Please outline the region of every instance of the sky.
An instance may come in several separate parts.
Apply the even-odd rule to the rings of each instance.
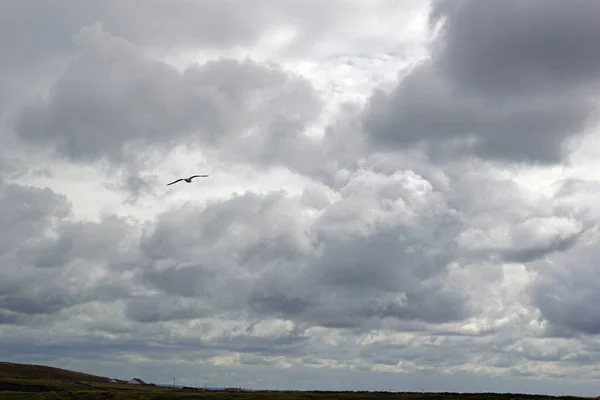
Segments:
[[[0,360],[44,364],[123,379],[138,377],[149,382],[250,388],[547,393],[596,396],[600,390],[600,280],[599,259],[600,126],[597,119],[600,88],[599,3],[589,0],[371,0],[269,0],[241,1],[205,0],[61,0],[3,0],[0,7]],[[171,180],[194,174],[211,175],[168,187]]]

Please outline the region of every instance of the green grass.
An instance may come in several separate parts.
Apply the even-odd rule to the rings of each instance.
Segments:
[[[116,383],[109,383],[107,378],[45,366],[24,364],[4,363],[0,362],[0,400],[191,400],[196,399],[229,400],[279,399],[284,400],[317,400],[334,399],[343,400],[392,399],[415,400],[555,400],[575,400],[577,397],[559,397],[513,394],[495,394],[491,393],[473,394],[445,393],[398,393],[376,392],[335,392],[313,391],[308,392],[290,391],[238,392],[216,391],[205,391],[198,389],[178,389],[148,385],[136,385]]]

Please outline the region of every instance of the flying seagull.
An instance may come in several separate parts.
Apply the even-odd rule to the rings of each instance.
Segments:
[[[168,186],[181,181],[184,181],[188,183],[191,183],[192,179],[198,177],[207,177],[210,175],[194,175],[187,178],[181,178],[170,183],[165,186]]]

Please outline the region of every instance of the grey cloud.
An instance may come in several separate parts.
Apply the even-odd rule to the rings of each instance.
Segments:
[[[495,172],[476,162],[455,170],[447,169],[452,181],[452,190],[448,192],[449,204],[468,217],[468,226],[458,234],[457,243],[465,257],[473,259],[484,259],[496,262],[523,263],[531,262],[555,253],[566,251],[577,244],[591,228],[586,216],[581,214],[570,203],[562,205],[552,197],[532,197],[521,187],[511,179],[492,178]]]
[[[537,260],[553,253],[566,251],[578,243],[586,231],[577,220],[551,216],[528,218],[522,221],[514,221],[510,227],[502,228],[497,232],[493,232],[497,225],[488,230],[474,228],[467,234],[473,240],[465,239],[471,243],[464,243],[475,251],[472,253],[493,258],[498,257],[505,262],[524,263]],[[500,232],[505,229],[505,233]]]
[[[232,8],[228,2],[175,0],[167,3],[161,0],[151,0],[141,9],[135,1],[87,0],[66,0],[54,5],[40,4],[31,0],[6,0],[0,6],[0,44],[4,50],[4,56],[0,62],[0,116],[6,111],[13,111],[32,96],[47,89],[48,83],[67,66],[71,58],[77,56],[78,48],[69,38],[82,28],[98,22],[110,32],[153,54],[170,55],[181,51],[217,53],[221,50],[249,49],[257,45],[270,30],[284,28],[293,34],[289,43],[277,52],[294,56],[312,52],[324,37],[347,31],[347,23],[364,14],[365,6],[359,3],[350,3],[338,0],[329,2],[325,5],[321,2],[312,0],[303,2],[301,7],[294,1],[260,0],[250,6],[244,3]],[[414,0],[384,4],[386,10],[397,11],[419,3]],[[367,34],[365,46],[370,47],[372,40]]]
[[[253,328],[257,325],[252,324],[242,333],[235,333],[222,336],[212,341],[209,346],[215,349],[221,349],[225,348],[231,351],[238,351],[246,354],[245,360],[242,361],[250,364],[257,363],[261,360],[265,362],[263,355],[270,356],[275,356],[301,354],[305,351],[308,344],[309,338],[305,335],[305,331],[296,327],[286,332],[273,333],[266,335],[257,335]],[[248,356],[253,353],[259,356],[255,357]]]
[[[447,266],[454,258],[452,239],[452,226],[440,226],[449,239],[447,243],[434,239],[427,233],[419,238],[414,232],[408,233],[411,228],[400,226],[392,229],[385,229],[367,236],[358,236],[349,240],[338,240],[330,239],[324,242],[325,249],[312,271],[314,281],[331,287],[334,293],[339,293],[339,308],[333,304],[330,310],[331,318],[338,313],[347,313],[368,318],[396,318],[409,320],[414,319],[430,322],[446,322],[466,317],[467,312],[464,308],[464,301],[458,293],[447,293],[438,279],[443,279]],[[440,248],[432,254],[427,254],[426,245],[433,239]]]
[[[194,1],[176,0],[166,3],[160,0],[149,0],[141,10],[135,0],[125,0],[118,2],[107,0],[68,0],[54,6],[40,5],[32,0],[7,0],[1,6],[3,47],[11,51],[11,56],[5,62],[17,62],[35,57],[46,52],[68,47],[68,37],[81,27],[98,21],[102,23],[112,32],[138,45],[158,50],[221,49],[256,45],[269,29],[284,27],[291,29],[295,34],[285,51],[293,53],[310,48],[326,35],[336,31],[366,9],[362,4],[333,0],[326,4],[313,0],[305,1],[300,5],[293,1],[259,0],[251,5],[243,3],[232,8],[230,3],[214,0],[198,2]],[[382,2],[378,4],[383,10],[396,11],[414,7],[419,2],[411,1]],[[22,45],[25,37],[33,38],[29,47]],[[35,6],[39,13],[28,12]]]
[[[144,160],[134,155],[142,149],[155,148],[165,152],[177,144],[218,146],[222,149],[229,149],[229,157],[263,164],[282,163],[301,147],[303,155],[315,147],[301,132],[320,113],[320,102],[310,83],[302,78],[291,75],[276,66],[261,65],[249,60],[241,61],[223,59],[192,67],[181,73],[164,63],[147,57],[130,43],[104,32],[101,26],[97,24],[83,29],[73,39],[82,47],[82,51],[56,83],[49,98],[40,100],[23,109],[16,122],[16,132],[27,144],[42,149],[51,148],[59,155],[75,162],[92,162],[104,159],[134,165]],[[301,166],[300,158],[294,164]]]
[[[44,290],[39,290],[35,291],[32,291],[28,294],[23,294],[5,295],[0,298],[0,305],[3,309],[28,315],[37,314],[51,314],[59,310],[72,304],[67,295],[60,293]]]
[[[578,246],[565,253],[558,254],[548,260],[542,260],[534,263],[531,267],[534,271],[538,271],[538,277],[533,283],[530,294],[533,302],[540,310],[544,319],[550,323],[549,332],[556,331],[561,335],[569,336],[569,331],[579,333],[594,335],[600,333],[600,314],[596,306],[599,296],[600,282],[595,271],[598,254],[598,239],[593,235]]]
[[[555,214],[552,205],[531,201],[519,187],[509,181],[490,181],[488,173],[463,174],[451,191],[443,184],[440,191],[416,174],[398,172],[391,175],[363,171],[353,174],[339,189],[340,199],[333,202],[316,185],[298,199],[278,191],[265,197],[249,194],[201,207],[191,203],[162,215],[152,231],[147,232],[142,240],[142,251],[148,259],[144,274],[145,282],[171,296],[189,296],[210,301],[217,308],[232,314],[244,312],[328,327],[365,329],[380,326],[385,320],[418,321],[434,324],[461,321],[472,313],[467,295],[446,287],[448,265],[461,261],[532,262],[569,250],[585,237],[577,216],[570,218]],[[300,208],[309,205],[320,209],[320,216],[314,220],[303,220],[296,216]],[[486,279],[497,279],[491,270]],[[497,237],[496,228],[505,236]]]
[[[287,293],[273,285],[268,286],[262,285],[255,289],[249,296],[249,303],[253,310],[263,315],[272,315],[277,317],[294,318],[311,309],[318,306],[318,302],[316,300],[304,297],[305,296]],[[331,321],[329,323],[331,327]]]
[[[165,368],[195,386],[199,375],[213,383],[254,386],[369,388],[469,390],[477,389],[598,392],[575,383],[557,383],[559,378],[590,376],[600,356],[594,336],[598,331],[596,260],[597,183],[581,179],[562,182],[554,196],[535,193],[510,179],[504,165],[461,157],[467,155],[522,161],[555,162],[561,155],[560,146],[587,124],[589,96],[595,89],[598,55],[591,51],[598,33],[591,21],[597,6],[581,3],[571,9],[556,2],[497,5],[490,0],[435,3],[446,24],[433,48],[432,59],[417,66],[392,92],[376,91],[366,109],[349,103],[328,123],[323,140],[310,140],[302,133],[321,116],[321,101],[309,82],[274,64],[218,59],[180,71],[152,57],[181,46],[209,52],[215,47],[253,46],[273,21],[311,27],[280,52],[289,57],[311,49],[321,34],[352,24],[362,5],[338,2],[298,4],[261,0],[262,7],[241,6],[231,12],[224,2],[149,2],[143,10],[128,0],[121,2],[64,2],[51,9],[42,5],[35,17],[22,11],[34,3],[8,1],[0,5],[0,28],[31,33],[31,47],[17,45],[28,36],[0,35],[9,56],[0,60],[0,86],[12,90],[0,98],[0,118],[9,112],[3,105],[20,88],[5,81],[27,82],[27,93],[40,93],[14,120],[24,159],[17,160],[11,140],[0,156],[0,329],[2,358],[45,362],[119,377],[136,376],[162,383]],[[242,193],[223,199],[169,206],[148,222],[115,216],[89,220],[73,214],[69,200],[55,192],[4,182],[21,176],[36,182],[40,167],[34,151],[51,152],[76,165],[92,163],[104,174],[121,179],[108,189],[128,192],[130,202],[152,192],[158,178],[155,164],[178,144],[226,164],[252,163],[256,169],[282,165],[313,180],[302,193]],[[374,369],[393,368],[426,371],[387,374]],[[517,380],[517,376],[552,377],[553,381]],[[377,7],[393,9],[401,2],[383,1]],[[43,89],[48,79],[56,79],[48,94]],[[23,98],[9,102],[16,109]]]
[[[598,182],[576,178],[563,180],[555,185],[556,189],[553,199],[556,209],[561,213],[570,215],[581,220],[584,228],[578,236],[578,241],[564,251],[555,253],[543,259],[539,259],[528,266],[535,274],[529,293],[532,302],[540,311],[542,316],[547,323],[545,334],[550,337],[576,337],[582,335],[594,335],[600,332],[599,316],[595,306],[600,283],[595,274],[598,242],[598,214],[596,204]]]
[[[13,324],[18,322],[18,318],[15,314],[10,312],[6,310],[0,310],[0,325]]]
[[[275,191],[264,197],[250,192],[242,195],[235,195],[226,201],[208,203],[206,208],[194,203],[186,203],[180,208],[164,212],[151,231],[147,232],[141,243],[142,251],[150,260],[174,260],[188,263],[196,259],[206,267],[211,269],[231,266],[230,262],[248,260],[254,256],[253,248],[258,247],[262,249],[282,252],[281,255],[292,256],[296,253],[302,253],[302,248],[297,246],[306,239],[302,232],[302,217],[293,213],[297,208],[297,202],[282,191]],[[219,251],[227,249],[232,254],[224,258],[219,255]],[[250,265],[260,265],[262,259],[258,259]],[[218,265],[208,265],[216,261]],[[255,230],[260,227],[260,234]]]
[[[26,246],[19,250],[19,259],[31,262],[31,264],[42,268],[63,267],[69,262],[71,258],[69,254],[72,244],[70,238],[62,236],[56,239],[43,238]]]
[[[137,297],[128,301],[126,311],[126,316],[138,322],[151,323],[179,320],[187,320],[211,316],[214,312],[214,310],[199,303],[197,299],[192,300],[179,297],[150,296],[146,297]]]
[[[386,163],[354,172],[341,181],[334,197],[331,189],[315,184],[298,196],[279,191],[264,195],[249,193],[202,205],[192,202],[160,214],[149,230],[143,231],[134,220],[111,217],[95,222],[69,221],[61,208],[46,208],[45,214],[58,213],[51,236],[40,232],[20,251],[5,254],[5,260],[21,261],[22,267],[0,277],[0,304],[7,327],[33,323],[62,325],[79,315],[93,316],[92,304],[112,315],[110,324],[101,318],[76,325],[82,328],[124,337],[134,332],[158,338],[179,332],[173,343],[207,352],[222,350],[253,354],[247,361],[254,365],[269,355],[304,355],[310,349],[324,349],[322,355],[341,361],[337,347],[324,346],[308,329],[316,327],[357,335],[386,328],[404,332],[426,332],[438,323],[463,323],[478,310],[470,305],[463,286],[449,285],[449,264],[460,261],[467,251],[455,242],[468,227],[482,223],[485,214],[491,223],[534,215],[549,217],[554,208],[533,203],[513,184],[485,181],[486,171],[465,175],[451,191],[442,178],[435,185],[410,171],[385,172]],[[295,323],[295,333],[259,338],[247,333],[186,344],[178,324],[192,324],[216,317],[239,321],[283,319]],[[383,349],[366,349],[360,358],[365,362],[394,365],[396,357],[427,366],[450,366],[471,362],[465,349],[465,358],[447,361],[450,354],[473,337],[457,336],[438,356],[408,349],[393,354]],[[500,368],[509,361],[497,355],[485,355]],[[216,326],[203,321],[201,330],[206,334]],[[47,192],[23,192],[19,200]],[[565,350],[561,357],[584,357]],[[308,208],[317,213],[311,218],[302,213]],[[42,259],[49,263],[45,269],[35,265]],[[545,318],[556,320],[549,311],[542,308]],[[39,209],[53,203],[46,200],[35,208]],[[33,291],[32,282],[45,282]],[[514,245],[527,243],[523,235]],[[541,360],[533,351],[531,360]]]
[[[391,91],[376,90],[370,99],[363,119],[369,141],[375,148],[398,150],[415,147],[423,147],[437,158],[453,158],[472,154],[485,158],[523,162],[557,163],[563,158],[565,141],[585,130],[593,107],[592,96],[600,78],[597,72],[600,62],[595,50],[600,31],[591,16],[598,12],[598,6],[584,0],[567,5],[559,1],[533,1],[523,5],[517,1],[509,1],[501,5],[494,1],[465,0],[458,2],[434,2],[435,21],[443,20],[441,32],[433,47],[431,58],[414,67]]]
[[[135,204],[140,198],[150,195],[150,196],[157,195],[157,187],[161,187],[163,183],[159,181],[158,175],[154,172],[150,172],[144,167],[152,163],[153,158],[148,156],[144,157],[139,154],[131,154],[132,158],[128,161],[126,166],[120,166],[117,168],[113,165],[108,164],[105,172],[115,177],[114,181],[106,185],[107,189],[124,195],[124,202],[130,204]]]
[[[600,186],[599,181],[576,178],[568,178],[557,181],[552,187],[556,190],[553,196],[556,212],[565,215],[577,215],[583,221],[585,230],[590,230],[595,229],[599,215],[598,210],[595,205]]]
[[[514,360],[518,358],[524,360],[528,363],[543,362],[564,362],[566,366],[572,363],[577,364],[577,360],[582,360],[582,364],[586,363],[588,359],[595,359],[599,356],[591,347],[583,345],[573,340],[560,338],[552,339],[544,338],[522,337],[515,339],[509,339],[499,336],[482,338],[454,337],[440,337],[430,336],[426,331],[421,335],[408,338],[399,343],[391,343],[384,340],[366,343],[361,346],[360,353],[363,359],[386,365],[395,365],[399,362],[416,362],[420,368],[433,371],[435,367],[442,365],[450,368],[471,363],[481,364],[479,358],[485,353],[486,365],[506,369],[508,375],[517,376],[528,373],[526,364],[520,364]],[[467,349],[477,345],[481,352],[477,355]]]
[[[42,189],[11,184],[0,186],[0,204],[3,210],[0,226],[3,235],[0,239],[0,258],[4,267],[0,270],[0,309],[24,315],[53,314],[64,308],[91,301],[106,301],[129,296],[128,280],[121,275],[132,260],[139,260],[131,241],[133,233],[135,242],[136,229],[124,220],[116,217],[108,217],[100,222],[71,221],[71,205],[64,196],[57,194],[48,188]]]
[[[571,340],[558,338],[551,341],[552,346],[548,346],[543,341],[531,338],[524,338],[503,348],[503,354],[518,354],[528,358],[529,360],[538,361],[557,361],[561,360],[568,361],[578,360],[585,364],[590,357],[590,354],[586,354],[587,350],[585,346],[581,346]]]
[[[461,251],[476,259],[481,258],[503,262],[523,263],[529,272],[531,281],[527,286],[527,298],[522,299],[524,304],[530,303],[540,311],[540,319],[544,324],[544,335],[551,338],[575,338],[584,335],[593,335],[599,333],[598,316],[593,305],[597,299],[598,282],[593,271],[597,254],[597,221],[596,192],[597,182],[580,179],[568,179],[554,185],[554,195],[527,196],[526,192],[517,190],[514,183],[489,181],[474,185],[478,180],[467,179],[468,185],[458,184],[454,193],[461,193],[451,204],[469,209],[472,214],[467,229],[461,232],[459,240]],[[469,188],[477,188],[477,193],[472,192]]]
[[[84,221],[76,222],[64,221],[56,231],[57,237],[52,239],[45,237],[38,242],[34,242],[24,247],[20,252],[23,259],[32,259],[37,266],[63,266],[68,262],[78,259],[83,259],[104,261],[108,254],[112,260],[116,260],[120,255],[126,256],[119,248],[124,246],[131,232],[131,226],[124,220],[114,216],[109,216],[100,223]]]
[[[148,270],[144,271],[144,277],[147,282],[151,283],[168,294],[173,294],[188,297],[195,297],[200,294],[198,291],[207,288],[211,283],[211,279],[214,275],[214,271],[208,270],[201,265],[185,265],[175,268],[156,270]]]
[[[24,68],[36,71],[35,67],[46,66],[53,59],[72,56],[76,50],[70,40],[71,36],[83,27],[100,21],[111,31],[137,44],[169,49],[176,43],[182,47],[205,45],[224,45],[249,44],[255,41],[264,30],[264,26],[256,20],[246,18],[243,12],[226,12],[226,4],[219,2],[202,3],[183,1],[171,2],[167,8],[162,1],[151,1],[141,10],[134,1],[114,2],[109,0],[89,1],[76,1],[68,0],[52,6],[29,0],[7,0],[0,5],[0,14],[2,18],[1,44],[7,53],[0,64],[4,71],[11,71],[16,74]],[[261,9],[252,7],[248,12],[255,11],[261,13]],[[33,7],[38,12],[32,13]],[[202,18],[204,23],[197,19]]]
[[[360,353],[361,357],[379,364],[390,365],[395,365],[401,361],[407,361],[418,362],[420,366],[426,368],[433,365],[444,365],[448,366],[462,364],[468,362],[470,357],[469,353],[458,351],[464,344],[459,341],[443,340],[433,340],[429,337],[425,336],[419,340],[411,340],[404,343],[398,343],[378,342],[361,345]],[[423,351],[424,347],[432,351]]]
[[[438,17],[445,20],[444,37],[438,48],[440,58],[448,74],[457,81],[478,92],[499,92],[510,97],[516,94],[545,92],[556,93],[556,89],[570,92],[575,88],[594,89],[585,85],[598,81],[598,68],[600,64],[600,57],[594,50],[600,37],[600,31],[593,16],[600,11],[600,7],[597,3],[579,0],[567,3],[558,0],[522,2],[511,0],[501,4],[490,0],[462,0],[458,2],[443,0],[433,3]]]
[[[568,178],[555,182],[554,186],[558,188],[555,194],[556,198],[562,198],[569,197],[574,195],[589,194],[596,194],[600,186],[600,182],[596,181],[591,181],[579,178]]]
[[[26,243],[39,232],[51,228],[54,222],[68,216],[71,211],[71,206],[66,197],[56,194],[49,188],[43,189],[12,184],[4,184],[0,183],[0,205],[2,212],[0,219],[0,225],[2,229],[2,237],[0,241],[0,254],[4,253]]]
[[[37,170],[33,170],[27,164],[24,160],[8,156],[8,154],[0,154],[0,183],[5,179],[17,179],[29,173],[31,173],[43,175],[46,171],[43,169]],[[9,148],[8,143],[6,148]]]
[[[389,318],[442,322],[463,319],[468,313],[461,295],[444,289],[443,276],[454,255],[453,232],[460,227],[459,221],[439,223],[438,217],[452,214],[434,192],[425,190],[420,196],[411,197],[410,187],[419,181],[418,176],[381,177],[381,184],[372,189],[362,186],[362,178],[350,183],[343,202],[327,205],[321,217],[313,222],[303,222],[296,216],[300,206],[292,197],[277,193],[266,196],[245,195],[203,208],[188,206],[166,213],[160,217],[155,230],[145,236],[141,246],[156,270],[145,274],[155,286],[172,295],[193,296],[219,304],[221,309],[241,309],[267,316],[276,316],[327,326],[358,327],[368,322]],[[360,213],[373,220],[369,229],[364,221],[348,214],[347,206],[351,204]],[[371,195],[381,195],[379,209],[367,207]],[[169,267],[171,263],[202,263],[202,267],[196,266]],[[437,250],[426,249],[431,240],[438,242]],[[344,224],[334,225],[328,215],[333,215]],[[380,213],[389,213],[389,219],[381,219]],[[346,222],[355,228],[354,232],[346,228]],[[227,257],[220,255],[226,247]]]
[[[115,282],[104,282],[92,279],[83,272],[79,271],[78,275],[73,275],[71,271],[63,271],[59,274],[47,274],[36,276],[32,273],[33,279],[22,279],[13,283],[17,286],[10,288],[0,287],[1,292],[0,299],[0,307],[6,310],[21,314],[32,315],[53,314],[63,309],[93,301],[107,302],[117,298],[123,298],[128,296],[129,291]]]
[[[525,263],[537,260],[546,255],[556,252],[563,252],[574,246],[583,233],[582,231],[575,232],[565,232],[566,235],[561,237],[561,231],[556,236],[549,238],[544,238],[540,241],[536,243],[529,243],[525,242],[521,248],[515,244],[512,249],[505,252],[503,256],[503,259],[508,262]],[[517,240],[519,235],[515,235]],[[538,238],[533,239],[537,240]]]

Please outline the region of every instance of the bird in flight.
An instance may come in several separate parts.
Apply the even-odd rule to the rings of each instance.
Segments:
[[[181,181],[184,181],[188,183],[191,183],[192,179],[196,178],[197,177],[207,177],[210,175],[194,175],[187,178],[181,178],[176,180],[172,182],[167,184],[166,186],[168,186]]]

